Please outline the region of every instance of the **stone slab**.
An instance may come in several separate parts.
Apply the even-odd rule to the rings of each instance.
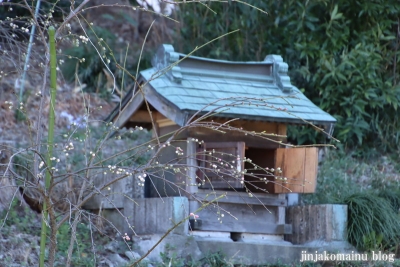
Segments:
[[[285,264],[300,263],[302,253],[320,253],[324,251],[335,253],[350,253],[356,250],[346,242],[334,242],[335,244],[324,242],[323,244],[293,245],[289,242],[282,241],[246,242],[223,241],[209,240],[206,238],[196,238],[197,245],[204,257],[205,256],[211,253],[221,252],[230,263],[234,264],[253,265],[273,264],[278,263]]]

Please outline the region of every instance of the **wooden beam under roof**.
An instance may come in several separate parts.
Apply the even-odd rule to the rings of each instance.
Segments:
[[[152,105],[155,109],[165,117],[171,120],[182,127],[185,124],[186,120],[186,116],[185,112],[181,111],[175,104],[170,102],[159,94],[156,91],[151,85],[147,84],[146,84],[143,89],[144,94],[148,103]]]
[[[141,110],[139,110],[134,113],[133,113],[129,119],[129,121],[134,122],[140,122],[151,123],[152,121],[156,122],[158,121],[167,119],[166,117],[159,112],[155,110],[155,111]],[[150,113],[151,111],[151,115]]]

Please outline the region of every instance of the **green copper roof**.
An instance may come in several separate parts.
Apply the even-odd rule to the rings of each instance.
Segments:
[[[336,119],[315,105],[299,90],[290,83],[290,79],[287,74],[288,66],[279,55],[268,55],[263,62],[234,62],[202,58],[176,53],[171,45],[162,45],[157,52],[152,61],[153,68],[140,72],[141,76],[149,83],[158,96],[175,108],[189,115],[193,114],[199,110],[210,111],[220,107],[218,116],[265,121],[275,121],[291,123],[305,124],[304,120],[315,124],[328,126],[335,123]],[[176,64],[171,68],[171,64]]]

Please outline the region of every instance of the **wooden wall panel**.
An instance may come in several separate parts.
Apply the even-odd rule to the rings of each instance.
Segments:
[[[149,179],[148,186],[150,187],[149,192],[149,197],[164,197],[181,196],[183,191],[179,189],[181,188],[186,189],[186,172],[182,166],[181,169],[181,173],[176,173],[170,169],[160,168],[159,172],[149,173]],[[183,151],[187,151],[187,141],[177,141],[175,142],[171,142],[171,146],[167,146],[161,150],[161,151],[157,156],[157,160],[160,165],[165,164],[169,165],[179,163],[181,166],[186,165],[186,153],[182,156],[178,156],[176,153],[176,147],[180,147]]]
[[[281,168],[282,173],[276,171],[274,174],[280,178],[275,180],[274,193],[313,193],[315,190],[317,179],[318,155],[318,149],[315,147],[302,147],[300,148],[279,148],[276,150],[275,165],[275,169]]]
[[[317,183],[318,165],[318,148],[314,147],[306,149],[304,172],[304,188],[303,193],[311,193],[315,192],[316,187]]]
[[[244,170],[244,162],[245,142],[205,142],[198,151],[198,165],[202,168],[199,168],[197,174],[200,178],[202,184],[201,188],[227,189],[234,188],[243,188],[242,181],[243,175],[239,175],[237,174]],[[221,170],[217,172],[216,170]]]

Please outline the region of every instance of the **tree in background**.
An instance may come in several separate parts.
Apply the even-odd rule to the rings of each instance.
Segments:
[[[179,51],[188,51],[195,46],[231,30],[240,29],[239,33],[234,34],[211,44],[196,55],[231,60],[262,60],[266,54],[281,54],[290,67],[292,81],[315,103],[338,119],[334,135],[347,147],[371,146],[372,144],[385,150],[399,146],[400,136],[400,125],[397,119],[397,109],[400,103],[399,71],[397,67],[399,60],[399,48],[400,29],[399,20],[400,2],[395,0],[353,1],[312,0],[302,1],[293,0],[283,1],[252,1],[245,1],[269,13],[268,17],[254,8],[232,1],[231,5],[220,5],[210,2],[211,9],[204,5],[183,5],[179,7],[178,15],[181,21],[179,28],[181,38],[175,45]],[[300,144],[315,142],[316,134],[312,129],[291,128],[291,138]]]

